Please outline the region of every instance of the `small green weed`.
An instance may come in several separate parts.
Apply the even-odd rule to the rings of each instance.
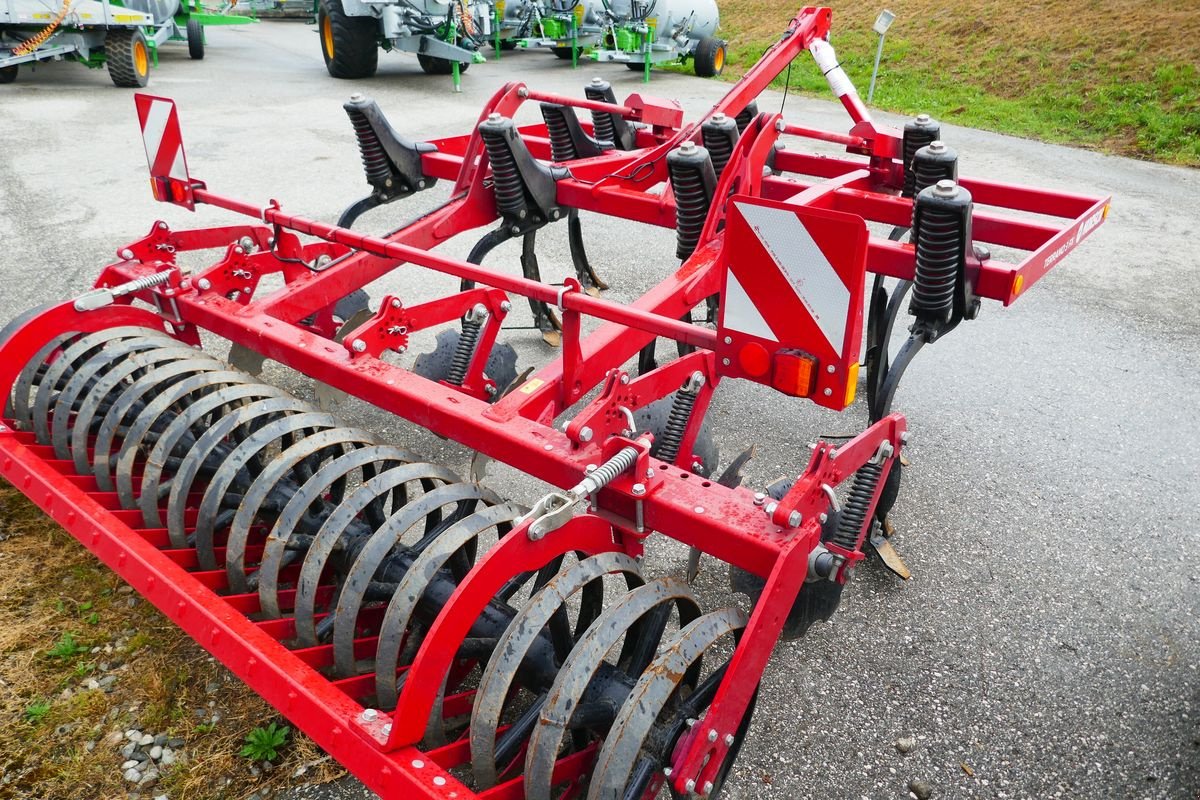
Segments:
[[[32,724],[36,724],[42,720],[51,709],[51,703],[47,700],[41,700],[31,704],[24,710],[23,715],[26,720]]]
[[[256,727],[245,737],[245,744],[240,751],[241,756],[257,761],[269,761],[275,759],[279,750],[286,744],[290,731],[289,726],[280,726],[273,722],[265,727]]]
[[[88,652],[89,647],[77,642],[73,634],[69,632],[64,632],[56,644],[50,649],[46,651],[46,655],[54,659],[65,661],[69,661],[82,654]]]

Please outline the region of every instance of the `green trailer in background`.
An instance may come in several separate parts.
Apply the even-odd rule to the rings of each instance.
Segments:
[[[157,65],[158,47],[169,41],[187,42],[190,58],[201,59],[205,54],[205,26],[248,24],[256,20],[227,13],[231,5],[217,13],[206,11],[197,0],[0,0],[0,85],[16,81],[21,66],[56,60],[72,60],[93,68],[106,67],[115,86],[137,88],[147,86],[151,65]]]

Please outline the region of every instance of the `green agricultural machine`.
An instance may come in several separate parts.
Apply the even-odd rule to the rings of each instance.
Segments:
[[[119,87],[141,88],[148,84],[151,65],[157,65],[158,47],[169,41],[186,42],[190,57],[198,60],[205,56],[205,26],[246,24],[255,21],[251,18],[206,11],[197,0],[56,0],[24,0],[0,0],[0,85],[16,81],[21,66],[59,60],[72,60],[92,68],[106,67],[114,84]]]

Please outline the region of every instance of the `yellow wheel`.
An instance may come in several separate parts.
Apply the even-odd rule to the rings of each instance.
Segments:
[[[376,73],[379,47],[379,21],[371,16],[355,16],[346,13],[341,0],[320,0],[318,7],[318,27],[323,58],[329,74],[333,77],[343,79],[353,79],[370,77]]]
[[[705,37],[699,40],[693,53],[693,62],[695,73],[701,77],[712,77],[720,75],[725,65],[726,57],[726,44],[723,40],[712,37]]]
[[[322,19],[321,33],[325,56],[328,61],[334,60],[334,38],[332,22],[330,18],[327,16]]]
[[[125,29],[115,28],[109,30],[105,39],[104,52],[110,77],[116,86],[126,88],[142,88],[148,84],[150,68],[150,59],[149,46],[141,29]]]

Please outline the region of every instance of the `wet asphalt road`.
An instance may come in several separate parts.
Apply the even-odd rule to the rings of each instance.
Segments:
[[[1200,336],[1192,232],[1200,215],[1200,174],[947,126],[965,174],[1115,196],[1109,222],[1011,309],[988,303],[981,317],[920,354],[895,402],[910,420],[912,465],[894,516],[913,579],[905,584],[877,567],[859,569],[833,622],[814,626],[804,640],[780,645],[768,671],[754,726],[724,796],[731,798],[900,798],[913,778],[929,782],[936,797],[1196,798],[1200,789],[1200,545],[1195,528],[1200,497],[1200,426],[1197,401]],[[448,93],[448,81],[424,77],[410,56],[384,55],[376,79],[348,84],[326,76],[313,29],[297,22],[212,30],[206,61],[190,63],[181,48],[167,48],[148,90],[179,100],[192,172],[218,191],[259,202],[278,197],[285,208],[329,221],[364,189],[358,159],[340,104],[352,90],[374,95],[400,131],[419,139],[465,131],[502,80],[519,78],[548,89],[578,94],[594,70],[574,72],[550,56],[528,52],[470,69],[462,96]],[[100,74],[59,63],[0,89],[0,318],[83,291],[118,246],[143,235],[154,218],[182,227],[234,219],[209,208],[195,215],[151,201],[132,100]],[[754,486],[803,468],[809,443],[819,433],[854,432],[866,416],[861,407],[840,418],[732,381],[718,394],[712,416],[725,454],[759,443],[747,478]],[[672,233],[585,216],[585,231],[613,298],[631,300],[674,265]],[[394,419],[351,405],[345,414],[397,441],[461,469],[469,454]],[[681,100],[694,116],[721,94],[721,84],[679,75],[657,75],[650,91]],[[807,124],[845,129],[839,106],[792,96],[787,116]],[[440,187],[362,223],[379,232],[442,200]],[[500,466],[488,478],[500,492],[530,503],[545,488]],[[709,560],[699,583],[707,607],[730,603],[723,569]],[[683,572],[684,550],[662,538],[650,551],[649,572]],[[567,265],[565,235],[555,230],[544,237],[543,273],[556,280]],[[551,355],[531,333],[515,334],[523,368]],[[355,798],[367,795],[348,780],[343,787],[306,790],[295,798]],[[642,87],[624,68],[604,67],[620,98]],[[411,286],[394,277],[376,287],[416,298],[449,286]],[[514,265],[516,249],[501,249],[493,263]],[[914,736],[917,748],[903,756],[893,743]],[[275,378],[303,391],[299,379],[275,369]],[[462,257],[470,241],[445,247]]]

